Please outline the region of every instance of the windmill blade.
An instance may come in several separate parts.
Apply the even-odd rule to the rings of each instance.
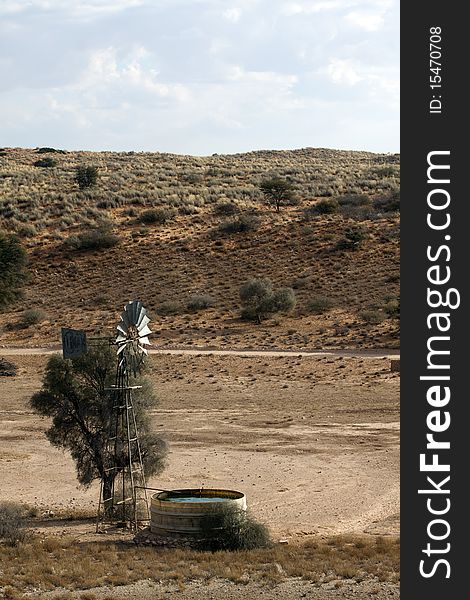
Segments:
[[[126,347],[128,343],[128,341],[127,341],[123,343],[122,343],[118,349],[117,352],[118,355],[121,354]]]
[[[143,307],[141,302],[137,301],[133,301],[130,305],[129,309],[130,313],[130,317],[133,325],[136,325],[142,308]]]
[[[141,346],[141,351],[146,355],[148,355],[148,350],[146,348],[142,347]]]
[[[137,328],[139,329],[144,326],[148,324],[150,321],[149,317],[147,316],[147,312],[145,308],[141,311],[141,313],[136,324]]]
[[[149,341],[148,337],[144,336],[145,337],[139,337],[139,344],[143,345],[144,344],[151,345],[150,341]]]
[[[115,342],[118,344],[121,344],[127,340],[126,336],[119,334],[116,338]]]
[[[128,333],[128,328],[122,321],[119,325],[118,323],[117,329],[119,333],[119,334],[123,335],[127,337]]]
[[[128,312],[127,311],[125,306],[124,309],[124,310],[121,315],[121,320],[122,322],[126,327],[127,328],[132,324],[129,318]]]
[[[142,337],[146,336],[152,333],[152,332],[148,326],[147,325],[140,329],[139,330],[139,338]]]

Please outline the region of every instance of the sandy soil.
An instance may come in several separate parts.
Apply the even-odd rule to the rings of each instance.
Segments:
[[[381,357],[319,355],[307,356],[219,356],[199,353],[194,355],[152,355],[150,372],[162,401],[153,416],[155,426],[170,443],[169,465],[162,476],[149,481],[150,486],[164,489],[184,487],[225,487],[244,491],[254,515],[267,523],[277,537],[296,541],[310,535],[348,532],[397,533],[399,505],[399,465],[398,374],[390,372],[390,359]],[[0,488],[0,500],[14,500],[36,506],[42,511],[74,508],[95,509],[98,497],[97,485],[88,490],[78,489],[71,457],[49,445],[44,435],[49,422],[31,412],[27,400],[39,387],[47,355],[18,356],[14,358],[21,370],[16,378],[0,378],[0,461],[3,482]],[[93,526],[84,524],[76,530],[77,536],[90,535]]]
[[[148,485],[160,488],[201,487],[225,487],[244,491],[254,515],[268,524],[277,540],[286,539],[292,545],[315,534],[326,535],[345,532],[365,532],[383,535],[399,533],[399,376],[390,371],[390,357],[369,353],[354,355],[323,354],[317,355],[280,354],[235,356],[200,353],[151,355],[151,375],[162,401],[153,415],[154,426],[168,440],[171,449],[167,468],[161,477],[151,479]],[[0,500],[14,500],[37,507],[41,516],[78,510],[95,511],[98,498],[97,484],[86,490],[78,488],[71,458],[48,444],[44,434],[49,422],[31,412],[27,400],[39,387],[48,355],[16,353],[11,359],[20,367],[17,378],[0,377],[0,467],[2,474]],[[172,597],[219,600],[243,598],[296,600],[302,598],[325,600],[399,599],[399,585],[372,579],[360,582],[334,581],[319,585],[297,579],[289,579],[272,587],[253,582],[237,585],[225,580],[192,581],[181,586],[150,581],[120,587],[88,590],[89,598],[139,598],[143,600]],[[45,535],[66,533],[80,540],[97,540],[92,521],[65,521],[47,517],[37,526]],[[62,598],[65,590],[54,593],[31,593],[30,598]],[[68,592],[67,598],[83,599],[83,591]]]

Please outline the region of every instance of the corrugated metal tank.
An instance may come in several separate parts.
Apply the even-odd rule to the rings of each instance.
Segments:
[[[150,528],[152,533],[168,536],[198,536],[201,532],[201,522],[204,517],[213,512],[224,502],[241,510],[246,510],[246,497],[242,492],[222,489],[178,489],[180,490],[165,491],[154,494],[151,499],[151,519]]]

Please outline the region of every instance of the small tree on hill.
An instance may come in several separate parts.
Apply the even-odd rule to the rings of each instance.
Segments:
[[[76,168],[75,179],[76,183],[78,184],[80,189],[85,189],[96,185],[98,177],[98,168],[95,166],[79,166]]]
[[[28,276],[26,269],[27,257],[25,250],[16,236],[0,231],[0,310],[10,303],[21,297],[23,285],[27,282]]]
[[[87,488],[96,479],[102,480],[104,493],[111,494],[113,480],[116,475],[116,470],[108,470],[107,440],[111,429],[110,422],[114,397],[105,390],[115,383],[116,365],[116,354],[107,344],[102,344],[89,350],[79,358],[67,360],[58,355],[52,356],[48,362],[41,391],[34,394],[30,401],[32,408],[42,415],[52,418],[52,424],[46,432],[46,436],[52,445],[69,451],[76,465],[77,477],[80,483]],[[160,437],[151,431],[150,410],[156,405],[156,398],[149,382],[141,378],[138,383],[144,387],[135,390],[133,400],[144,468],[147,477],[163,471],[166,452],[166,444]],[[133,379],[132,386],[137,382]]]
[[[274,291],[272,282],[267,278],[254,278],[244,283],[240,288],[240,296],[242,303],[242,318],[255,320],[259,323],[270,315],[276,313],[281,312],[285,313],[289,312],[295,307],[296,301],[295,294],[292,288],[280,288]]]
[[[290,182],[279,177],[274,177],[262,181],[259,187],[267,199],[270,204],[274,204],[276,208],[276,212],[279,212],[282,205],[291,203],[294,198],[294,194],[292,186]]]

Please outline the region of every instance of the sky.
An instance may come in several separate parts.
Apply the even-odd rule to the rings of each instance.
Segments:
[[[71,150],[153,151],[200,155],[244,152],[252,150],[315,147],[383,152],[399,152],[399,0],[0,0],[0,146],[13,147],[51,146]]]

